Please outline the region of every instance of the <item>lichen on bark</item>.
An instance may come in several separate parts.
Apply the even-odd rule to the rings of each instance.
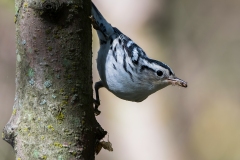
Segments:
[[[16,0],[16,39],[17,49],[16,54],[17,58],[16,79],[16,94],[12,117],[4,129],[3,134],[3,139],[10,143],[14,148],[16,152],[16,159],[61,159],[65,160],[72,159],[84,159],[93,160],[96,143],[104,137],[106,133],[97,122],[95,118],[92,106],[92,74],[91,29],[89,16],[91,7],[91,1],[71,0],[73,1],[63,0]]]

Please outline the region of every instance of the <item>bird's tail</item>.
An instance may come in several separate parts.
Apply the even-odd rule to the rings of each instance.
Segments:
[[[94,28],[96,29],[100,40],[105,40],[114,33],[114,30],[110,23],[108,23],[96,7],[92,2],[92,6],[91,13],[95,22],[94,23],[96,24],[93,24]]]

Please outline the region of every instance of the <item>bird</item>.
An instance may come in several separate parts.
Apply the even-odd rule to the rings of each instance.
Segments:
[[[91,15],[90,18],[93,27],[97,32],[100,44],[100,48],[98,52],[97,61],[97,67],[100,78],[100,81],[96,82],[94,87],[95,91],[96,98],[94,100],[94,109],[95,115],[99,115],[101,113],[98,109],[100,104],[99,93],[99,89],[103,87],[121,99],[134,102],[141,102],[147,98],[150,95],[170,85],[177,85],[181,87],[187,88],[187,82],[181,79],[176,77],[175,74],[171,68],[163,62],[149,58],[148,57],[141,47],[140,47],[132,40],[118,29],[110,24],[106,20],[102,15],[92,1]]]

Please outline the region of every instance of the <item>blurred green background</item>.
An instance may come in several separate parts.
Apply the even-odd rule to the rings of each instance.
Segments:
[[[109,132],[109,141],[113,143],[114,152],[101,151],[96,160],[198,160],[240,160],[240,90],[238,86],[240,82],[240,0],[234,0],[138,0],[123,0],[119,1],[103,0],[94,0],[95,4],[111,24],[117,27],[143,48],[150,57],[164,62],[170,66],[179,77],[187,81],[190,86],[186,89],[175,87],[168,87],[156,93],[141,103],[128,102],[117,98],[105,89],[100,89],[101,104],[100,109],[102,113],[97,118],[103,128]],[[0,121],[1,130],[10,118],[14,99],[15,83],[15,45],[14,0],[0,0]],[[0,139],[0,160],[11,160],[15,159],[13,150],[7,143]],[[95,31],[93,31],[93,81],[96,82],[99,78],[96,68],[96,59],[99,46]]]

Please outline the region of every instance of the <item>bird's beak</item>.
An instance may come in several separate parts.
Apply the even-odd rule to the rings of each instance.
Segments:
[[[182,87],[187,88],[187,82],[184,81],[174,76],[170,77],[166,80],[170,83],[170,84],[174,86],[177,85]]]

